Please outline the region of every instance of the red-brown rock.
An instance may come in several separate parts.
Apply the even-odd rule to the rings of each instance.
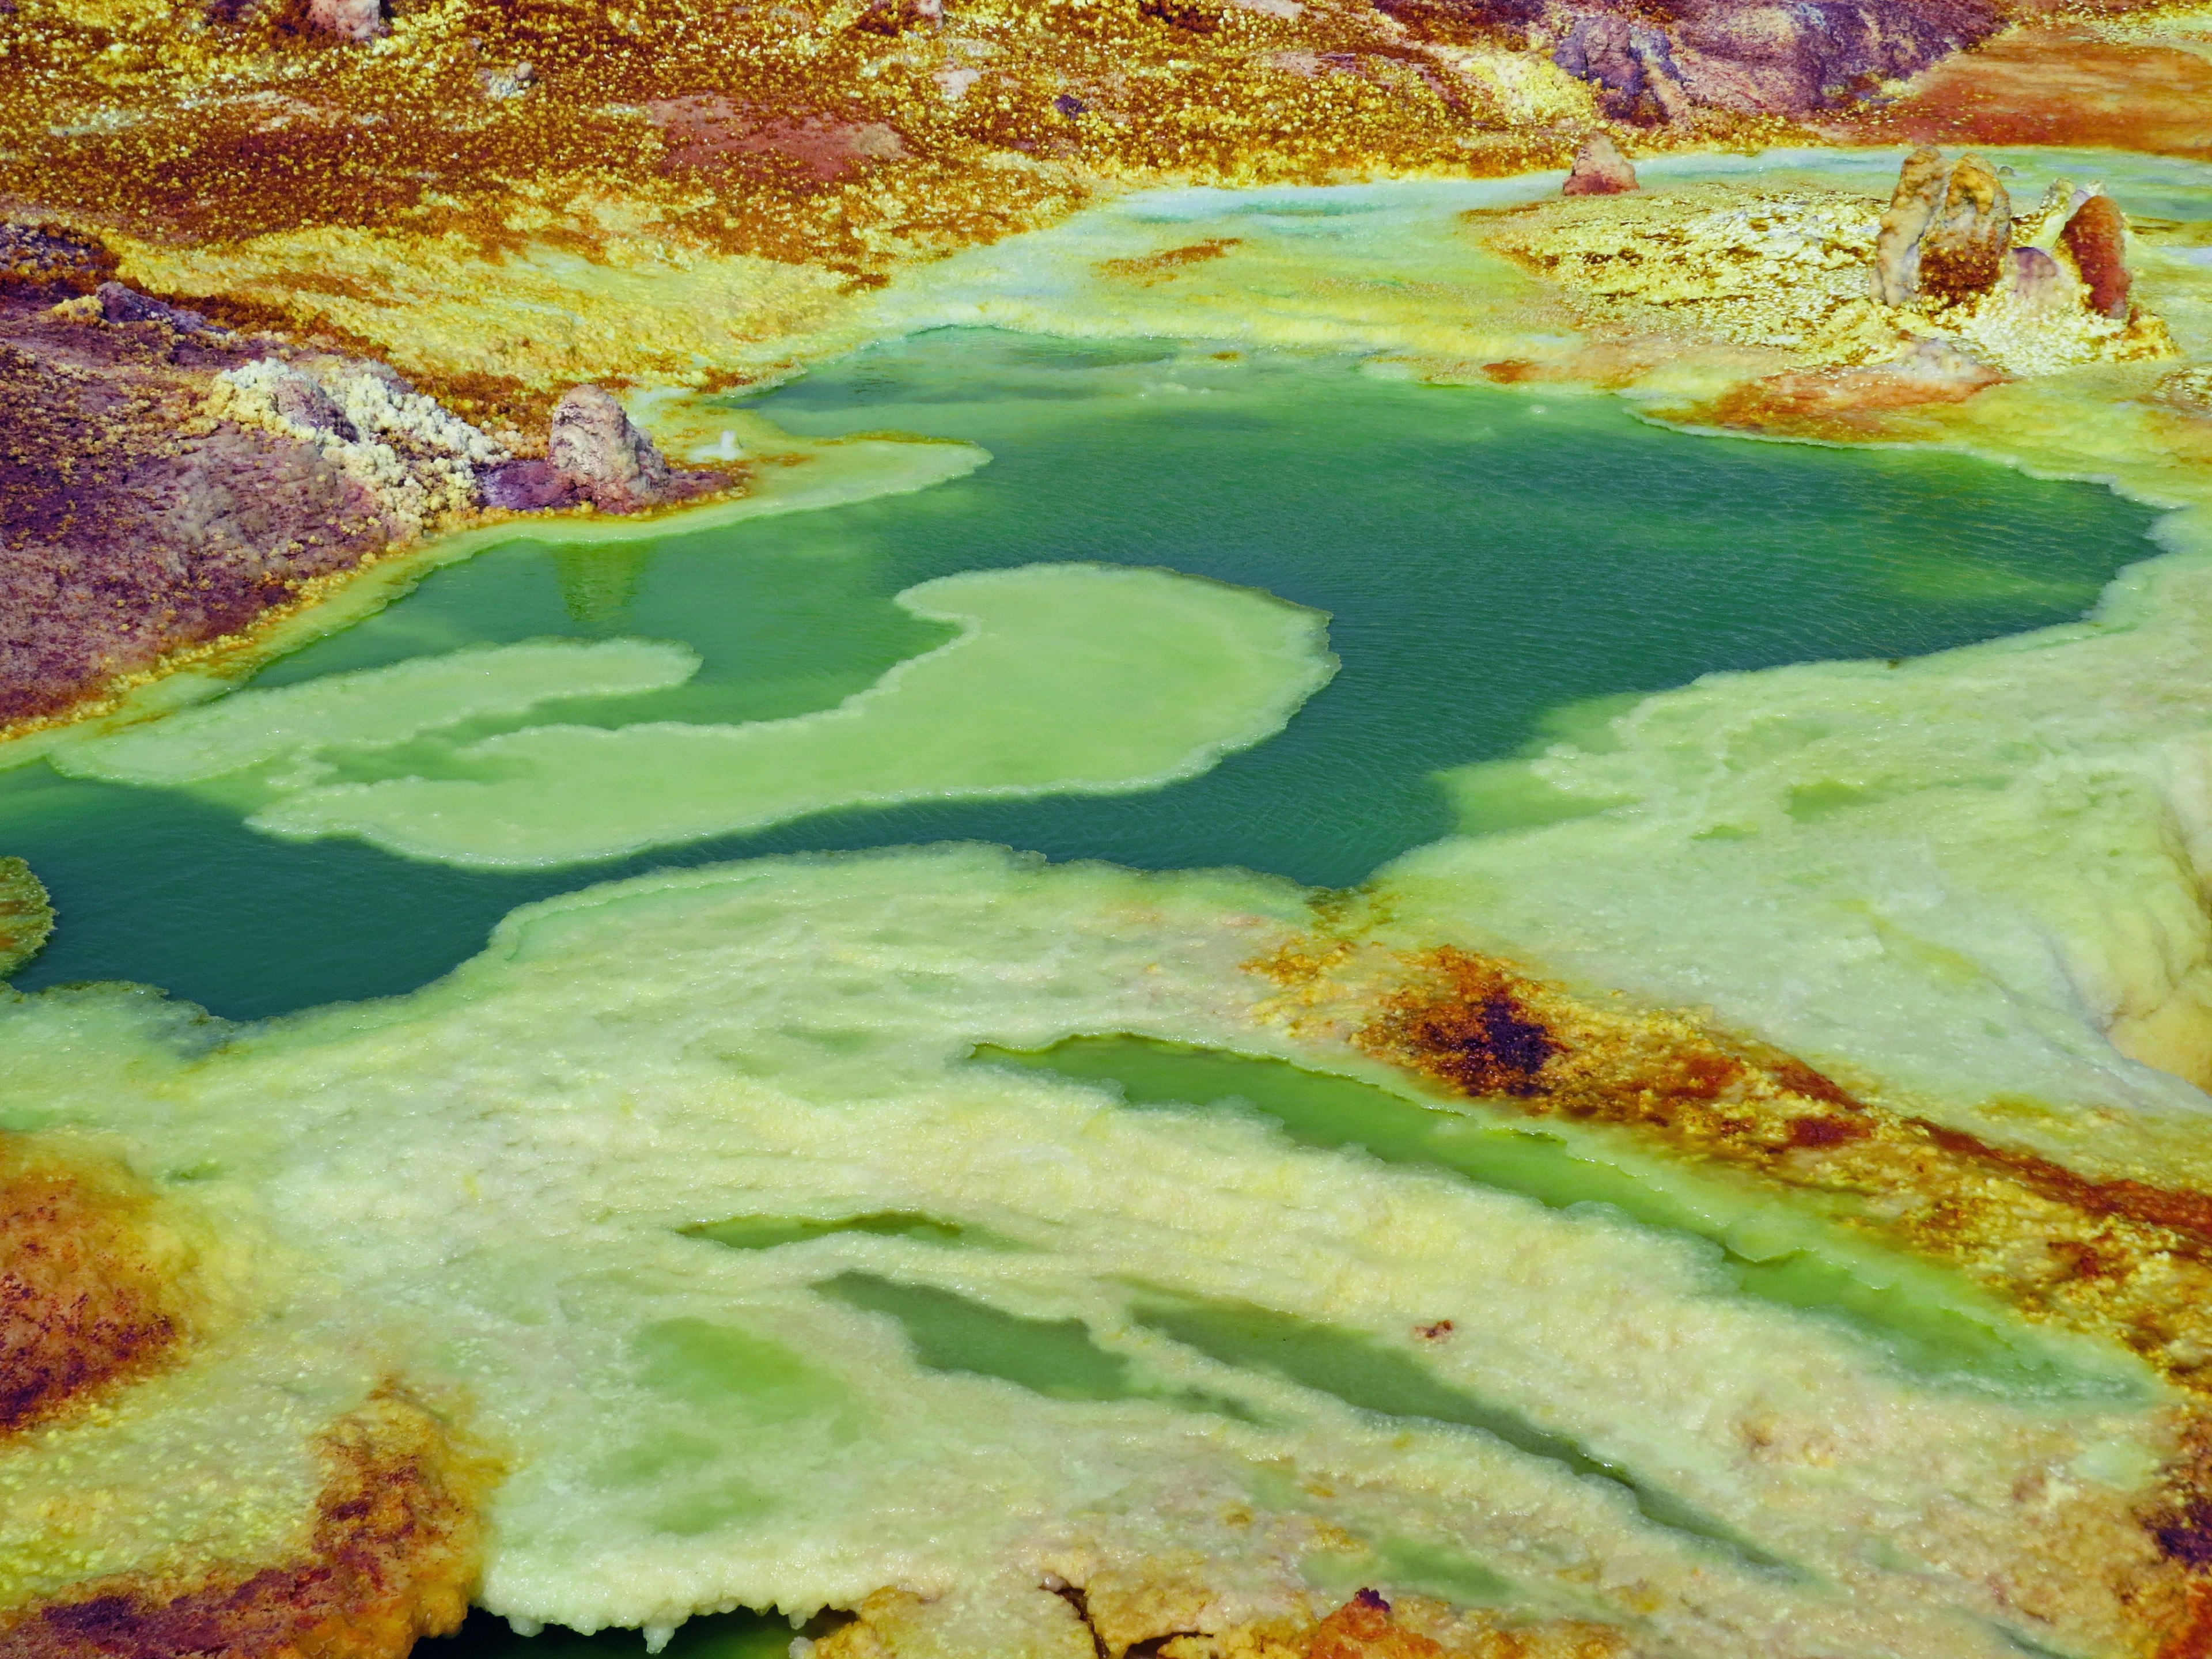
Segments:
[[[626,513],[678,501],[723,486],[729,481],[720,472],[674,472],[650,439],[631,422],[613,396],[598,386],[572,387],[556,407],[548,447],[548,461],[575,496],[607,513]]]
[[[2124,319],[2128,315],[2131,276],[2125,260],[2126,225],[2123,212],[2109,196],[2096,192],[2082,204],[2065,225],[2059,239],[2074,262],[2087,291],[2087,302],[2092,309],[2108,318]]]
[[[1990,290],[2001,277],[2011,240],[2012,216],[2008,193],[1995,172],[1977,155],[1963,156],[1951,171],[1942,209],[1929,226],[1920,246],[1919,276],[1921,291],[1940,302],[1954,301]]]
[[[1632,191],[1638,188],[1637,177],[1632,165],[1608,136],[1600,132],[1587,138],[1577,152],[1569,176],[1562,186],[1563,196],[1608,195]]]

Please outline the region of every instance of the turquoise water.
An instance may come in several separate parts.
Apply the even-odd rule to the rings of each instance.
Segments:
[[[19,987],[110,977],[149,981],[238,1018],[415,988],[475,951],[495,919],[521,902],[638,870],[779,852],[971,838],[1152,868],[1236,864],[1337,886],[1452,827],[1436,770],[1522,750],[1562,706],[1681,684],[1704,672],[1832,657],[1904,657],[2080,615],[2114,570],[2148,554],[2150,513],[2090,485],[2043,482],[1949,455],[1715,441],[1643,425],[1614,401],[1386,382],[1344,362],[1218,354],[1137,343],[1104,348],[975,331],[943,331],[858,355],[754,404],[789,429],[823,435],[888,429],[981,442],[996,459],[972,477],[916,495],[596,550],[517,541],[434,574],[409,599],[264,671],[258,684],[291,683],[475,642],[629,635],[690,642],[706,660],[690,685],[651,696],[559,706],[559,718],[592,721],[768,719],[830,706],[946,635],[890,604],[902,588],[953,572],[1057,559],[1156,566],[1256,586],[1328,612],[1341,671],[1279,737],[1196,779],[1147,794],[846,811],[620,861],[519,875],[466,872],[342,842],[283,843],[246,830],[233,812],[180,793],[62,779],[40,765],[0,776],[0,849],[26,856],[54,891],[61,928]]]

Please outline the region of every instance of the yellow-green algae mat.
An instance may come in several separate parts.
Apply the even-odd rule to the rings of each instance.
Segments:
[[[195,1329],[179,1359],[0,1453],[0,1604],[211,1559],[265,1560],[301,1543],[320,1480],[314,1437],[398,1381],[497,1462],[481,1601],[519,1621],[667,1627],[708,1608],[848,1607],[887,1584],[933,1596],[934,1652],[1082,1654],[1091,1639],[1045,1584],[1168,1583],[1213,1628],[1313,1615],[1363,1582],[1617,1626],[1652,1653],[1961,1655],[2141,1650],[2111,1580],[2150,1562],[2130,1510],[2172,1449],[2168,1391],[2135,1364],[1955,1296],[2010,1360],[1917,1352],[1878,1328],[1744,1293],[1692,1230],[1466,1176],[1464,1160],[1370,1155],[1256,1109],[1168,1109],[1048,1064],[1053,1046],[1077,1034],[1125,1034],[1376,1077],[1346,1044],[1288,1038],[1255,962],[1312,922],[1298,890],[1237,874],[1146,875],[955,848],[744,864],[611,884],[517,911],[478,958],[416,995],[224,1031],[147,994],[109,987],[15,1000],[0,1020],[7,1124],[86,1158],[119,1154],[150,1180],[177,1236],[198,1241]],[[1590,1144],[1595,1194],[1674,1182],[1676,1207],[1756,1231],[1762,1200]],[[1769,1204],[1764,1224],[1801,1246],[1822,1228]],[[1953,1294],[1896,1264],[1906,1298]]]

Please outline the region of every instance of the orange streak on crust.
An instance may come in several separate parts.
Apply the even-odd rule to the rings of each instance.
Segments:
[[[328,1474],[316,1508],[311,1544],[304,1558],[269,1565],[225,1565],[190,1583],[130,1577],[81,1588],[73,1600],[31,1610],[0,1626],[0,1650],[10,1659],[150,1659],[207,1653],[228,1659],[400,1659],[420,1637],[450,1633],[462,1623],[479,1568],[478,1504],[495,1473],[487,1462],[460,1449],[446,1426],[417,1403],[389,1391],[335,1425],[322,1446]]]
[[[2188,1601],[2188,1614],[2185,1625],[2158,1650],[2154,1659],[2212,1659],[2212,1585],[2200,1583],[2191,1587]]]
[[[1308,1659],[1444,1659],[1445,1650],[1437,1641],[1396,1626],[1391,1619],[1388,1603],[1372,1593],[1364,1591],[1329,1615],[1316,1631],[1308,1649]]]
[[[1402,955],[1338,942],[1294,945],[1247,966],[1285,988],[1293,1024],[1337,1030],[1364,1051],[1499,1109],[1618,1126],[1689,1161],[1729,1166],[1766,1183],[1820,1197],[1836,1218],[1953,1267],[2027,1314],[2123,1344],[2199,1397],[2212,1393],[2212,1194],[2129,1178],[2095,1179],[2038,1153],[1995,1145],[1970,1133],[1857,1097],[1797,1059],[1715,1033],[1675,1015],[1595,1008],[1500,961],[1448,946]],[[2188,1450],[2168,1465],[2157,1495],[2137,1517],[2166,1565],[2127,1592],[2161,1633],[2174,1624],[2186,1595],[2193,1628],[2212,1617],[2191,1575],[2212,1566],[2212,1409],[2198,1406],[2179,1422]],[[2161,1659],[2212,1659],[2212,1649],[2182,1646]]]
[[[169,1357],[183,1331],[182,1253],[153,1219],[155,1201],[119,1171],[72,1166],[30,1149],[21,1138],[0,1134],[0,1433],[19,1431],[52,1416],[113,1383],[143,1373]]]
[[[1230,250],[1242,245],[1242,238],[1217,238],[1164,250],[1146,256],[1098,261],[1097,268],[1103,275],[1127,279],[1161,279],[1173,276],[1177,268],[1201,264],[1226,257]]]
[[[1554,1620],[1511,1628],[1497,1625],[1478,1612],[1456,1613],[1437,1603],[1409,1597],[1395,1605],[1372,1590],[1363,1590],[1316,1627],[1305,1649],[1305,1659],[1607,1659],[1624,1651],[1627,1644],[1618,1631],[1580,1620]]]

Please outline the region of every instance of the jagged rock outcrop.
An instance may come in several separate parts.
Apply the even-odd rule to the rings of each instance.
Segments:
[[[237,331],[112,280],[115,262],[96,243],[46,224],[0,223],[0,724],[59,714],[179,649],[241,630],[313,580],[344,571],[372,554],[468,519],[481,507],[523,511],[586,504],[617,513],[686,499],[732,483],[728,474],[674,470],[603,389],[576,387],[555,414],[550,459],[526,460],[379,362],[301,349],[278,336]]]
[[[1599,132],[1588,137],[1577,150],[1569,176],[1562,186],[1562,195],[1570,196],[1620,194],[1638,189],[1638,179],[1632,165],[1607,135]]]
[[[204,410],[210,419],[260,429],[307,445],[371,491],[392,538],[403,540],[421,534],[442,517],[468,512],[480,501],[478,473],[509,459],[504,447],[380,362],[322,354],[270,354],[222,371],[210,389]]]
[[[111,280],[100,283],[94,293],[103,320],[117,324],[155,322],[182,333],[223,332],[200,313],[175,307]]]
[[[1978,156],[1968,155],[1950,164],[1933,148],[1922,148],[1907,158],[1877,235],[1875,265],[1875,295],[1886,305],[1904,307],[1924,296],[1943,304],[1990,290],[2003,275],[2013,229],[2009,197],[1996,173]]]
[[[2008,193],[1995,172],[1977,155],[1966,155],[1951,170],[1942,206],[1925,232],[1919,247],[1919,284],[1921,291],[1941,304],[1989,291],[1998,282],[2012,239],[2012,211]]]
[[[1502,35],[1549,52],[1560,68],[1597,88],[1601,112],[1612,119],[1655,125],[1693,120],[1700,108],[1790,118],[1844,105],[1993,34],[2003,21],[1992,0],[1815,0],[1787,7],[1759,0],[1376,0],[1377,5],[1416,33],[1438,39]]]
[[[1901,306],[1909,303],[1917,292],[1921,241],[1943,202],[1950,169],[1939,150],[1923,146],[1905,158],[1889,206],[1882,216],[1875,243],[1875,282],[1876,295],[1885,305]]]
[[[673,476],[657,447],[630,420],[617,400],[602,387],[589,385],[574,386],[562,398],[553,415],[547,458],[579,493],[603,511],[628,512],[668,499]]]
[[[617,400],[602,387],[588,385],[574,387],[561,398],[553,416],[546,459],[511,461],[487,471],[481,481],[485,505],[509,511],[532,511],[586,504],[602,512],[628,513],[684,500],[729,484],[728,474],[712,471],[679,471],[672,468],[650,438],[631,422]]]

